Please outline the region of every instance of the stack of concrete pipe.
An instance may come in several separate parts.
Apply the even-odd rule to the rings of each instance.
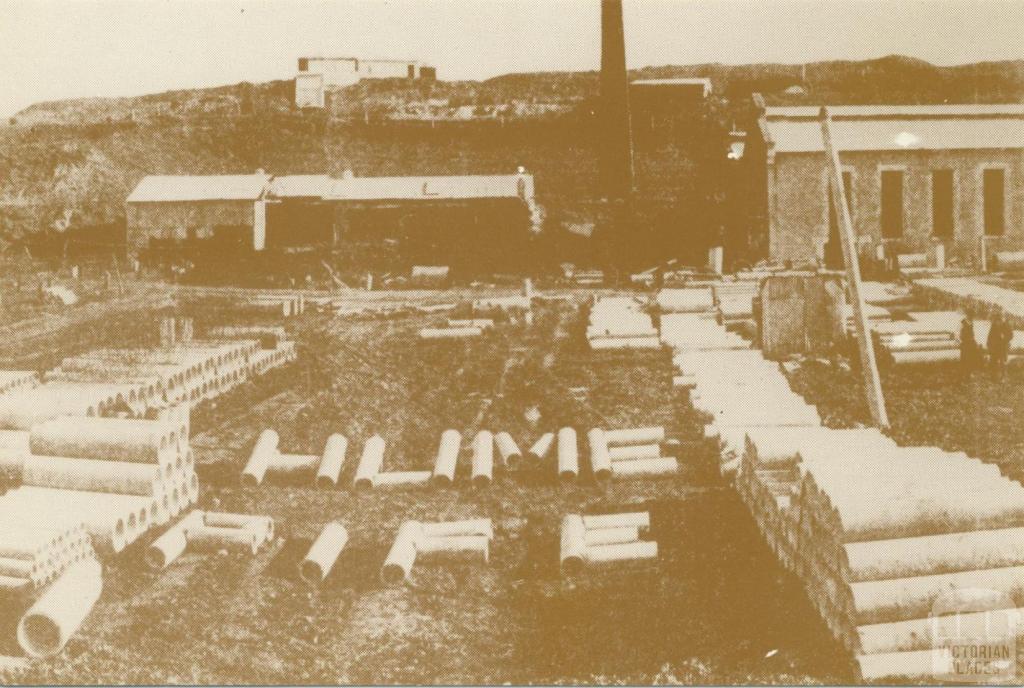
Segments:
[[[605,471],[608,476],[625,477],[675,474],[678,470],[678,460],[674,457],[664,457],[661,453],[661,444],[665,438],[664,427],[642,427],[636,428],[605,430],[592,430],[589,434],[591,448],[592,466],[595,476],[600,479]],[[595,462],[595,443],[598,447],[596,454],[598,460]]]
[[[592,349],[597,350],[620,349],[658,349],[660,345],[657,331],[649,314],[645,313],[639,300],[631,297],[604,297],[598,299],[591,307],[586,335]]]
[[[146,563],[153,571],[161,570],[177,559],[186,549],[199,552],[216,552],[224,550],[254,555],[263,547],[274,541],[275,536],[274,523],[270,517],[258,515],[212,512],[193,510],[151,543],[145,554]]]
[[[754,282],[724,282],[716,284],[712,287],[718,322],[723,323],[744,321],[753,319],[753,300],[757,293],[758,285]]]
[[[598,515],[566,515],[562,520],[560,534],[560,567],[563,575],[579,575],[586,566],[611,562],[631,561],[656,559],[658,552],[657,542],[652,540],[640,540],[640,533],[650,529],[649,512]]]
[[[463,521],[428,523],[407,520],[400,527],[398,533],[381,569],[381,581],[387,585],[395,585],[411,579],[413,567],[416,562],[435,556],[447,557],[461,555],[481,558],[485,563],[489,561],[490,544],[494,537],[493,528],[490,519],[472,519]]]
[[[998,468],[964,455],[928,447],[900,447],[873,429],[851,430],[763,428],[750,431],[737,486],[765,539],[785,566],[802,578],[808,596],[836,638],[854,654],[864,680],[932,678],[936,659],[943,660],[935,630],[979,631],[992,617],[969,612],[951,618],[940,629],[931,610],[959,596],[990,590],[1002,601],[995,609],[1012,609],[1013,614],[1024,613],[1024,528],[1024,487],[1000,475]]]
[[[82,522],[77,520],[70,514],[59,514],[50,519],[40,520],[25,517],[14,502],[0,498],[0,513],[4,526],[0,533],[0,596],[7,598],[29,595],[60,577],[67,568],[84,559],[95,557],[91,541]]]
[[[661,341],[678,352],[687,351],[730,349],[750,349],[750,344],[736,333],[730,332],[716,322],[712,313],[668,313],[661,316]]]
[[[959,334],[963,315],[955,311],[909,312],[910,320],[895,321],[875,324],[873,328],[881,344],[891,356],[895,364],[924,363],[959,360],[960,356],[960,341]],[[975,341],[979,347],[985,348],[992,321],[975,318],[972,322]],[[1024,355],[1024,330],[1015,330],[1008,349],[1012,355]]]
[[[332,488],[337,486],[345,460],[348,446],[348,439],[340,434],[333,434],[328,437],[322,453],[313,455],[293,454],[285,454],[279,451],[279,436],[273,429],[267,429],[260,434],[241,475],[241,484],[245,487],[254,488],[260,485],[267,474],[291,474],[307,472],[311,474],[317,487]]]
[[[702,313],[709,316],[713,315],[715,302],[714,295],[712,289],[707,287],[696,287],[692,288],[679,288],[663,289],[659,291],[656,297],[656,303],[662,313]]]
[[[12,371],[0,370],[0,395],[14,390],[30,388],[37,386],[39,382],[39,378],[37,373],[33,371]]]
[[[954,309],[968,309],[976,313],[989,313],[998,308],[1009,318],[1013,327],[1024,327],[1024,294],[1020,291],[982,282],[973,278],[935,278],[914,280],[914,289],[932,301]]]

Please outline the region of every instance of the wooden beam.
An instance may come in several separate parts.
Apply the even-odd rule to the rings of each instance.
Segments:
[[[829,173],[832,200],[838,221],[845,268],[853,308],[866,395],[873,423],[880,428],[887,428],[889,423],[870,330],[868,324],[862,295],[859,263],[854,232],[847,202],[838,152],[834,146],[831,133],[831,120],[826,106],[822,107],[820,114],[822,134]]]

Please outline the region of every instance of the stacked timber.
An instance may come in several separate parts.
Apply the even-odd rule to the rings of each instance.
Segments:
[[[992,613],[1024,614],[1024,550],[1018,545],[1024,532],[1024,487],[1000,475],[998,468],[962,454],[929,447],[900,447],[873,429],[849,430],[765,428],[750,431],[737,486],[764,537],[784,565],[800,576],[810,599],[835,637],[855,656],[863,679],[926,679],[951,658],[941,641],[959,632],[971,632],[993,622]],[[958,614],[956,605],[979,590],[993,592],[1001,602],[985,613],[968,610]],[[937,609],[946,611],[947,616],[934,616]]]
[[[583,515],[569,514],[563,518],[560,531],[560,568],[563,576],[579,575],[587,566],[615,562],[657,559],[658,550],[657,541],[640,539],[641,532],[650,529],[650,518],[648,512],[595,515]]]
[[[414,563],[435,557],[448,558],[459,555],[482,559],[485,564],[489,561],[490,544],[494,536],[491,520],[482,518],[450,522],[425,523],[417,521],[406,521],[400,527],[398,533],[381,569],[381,581],[387,585],[395,585],[411,579]]]
[[[658,333],[649,314],[645,313],[639,300],[631,297],[604,297],[597,300],[590,309],[586,335],[591,348],[595,350],[626,349],[660,349]]]

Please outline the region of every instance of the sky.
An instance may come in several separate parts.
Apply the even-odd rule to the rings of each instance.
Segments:
[[[512,72],[597,69],[600,58],[599,0],[0,0],[0,117],[7,117],[34,102],[77,97],[139,95],[167,90],[292,78],[300,55],[330,55],[421,60],[436,65],[440,79],[480,79]],[[628,67],[671,64],[776,62],[798,63],[832,59],[863,59],[901,53],[944,65],[978,61],[1024,58],[1024,0],[623,0]]]

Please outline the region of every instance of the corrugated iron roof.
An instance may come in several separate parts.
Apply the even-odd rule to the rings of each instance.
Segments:
[[[483,198],[514,198],[520,196],[520,179],[527,185],[532,184],[532,175],[514,175],[431,176],[427,177],[360,177],[331,180],[330,190],[324,197],[331,200],[437,200]]]
[[[257,200],[265,193],[271,177],[265,174],[252,174],[250,175],[169,176],[153,175],[143,178],[128,197],[126,202],[167,202],[182,201]]]
[[[273,178],[268,195],[278,198],[291,198],[322,197],[330,193],[332,179],[326,175],[291,175]]]
[[[1004,149],[1024,147],[1024,105],[946,105],[900,106],[883,105],[879,106],[843,106],[829,107],[835,144],[840,151]],[[773,153],[799,153],[824,151],[819,118],[821,108],[810,106],[766,108],[763,120]]]

